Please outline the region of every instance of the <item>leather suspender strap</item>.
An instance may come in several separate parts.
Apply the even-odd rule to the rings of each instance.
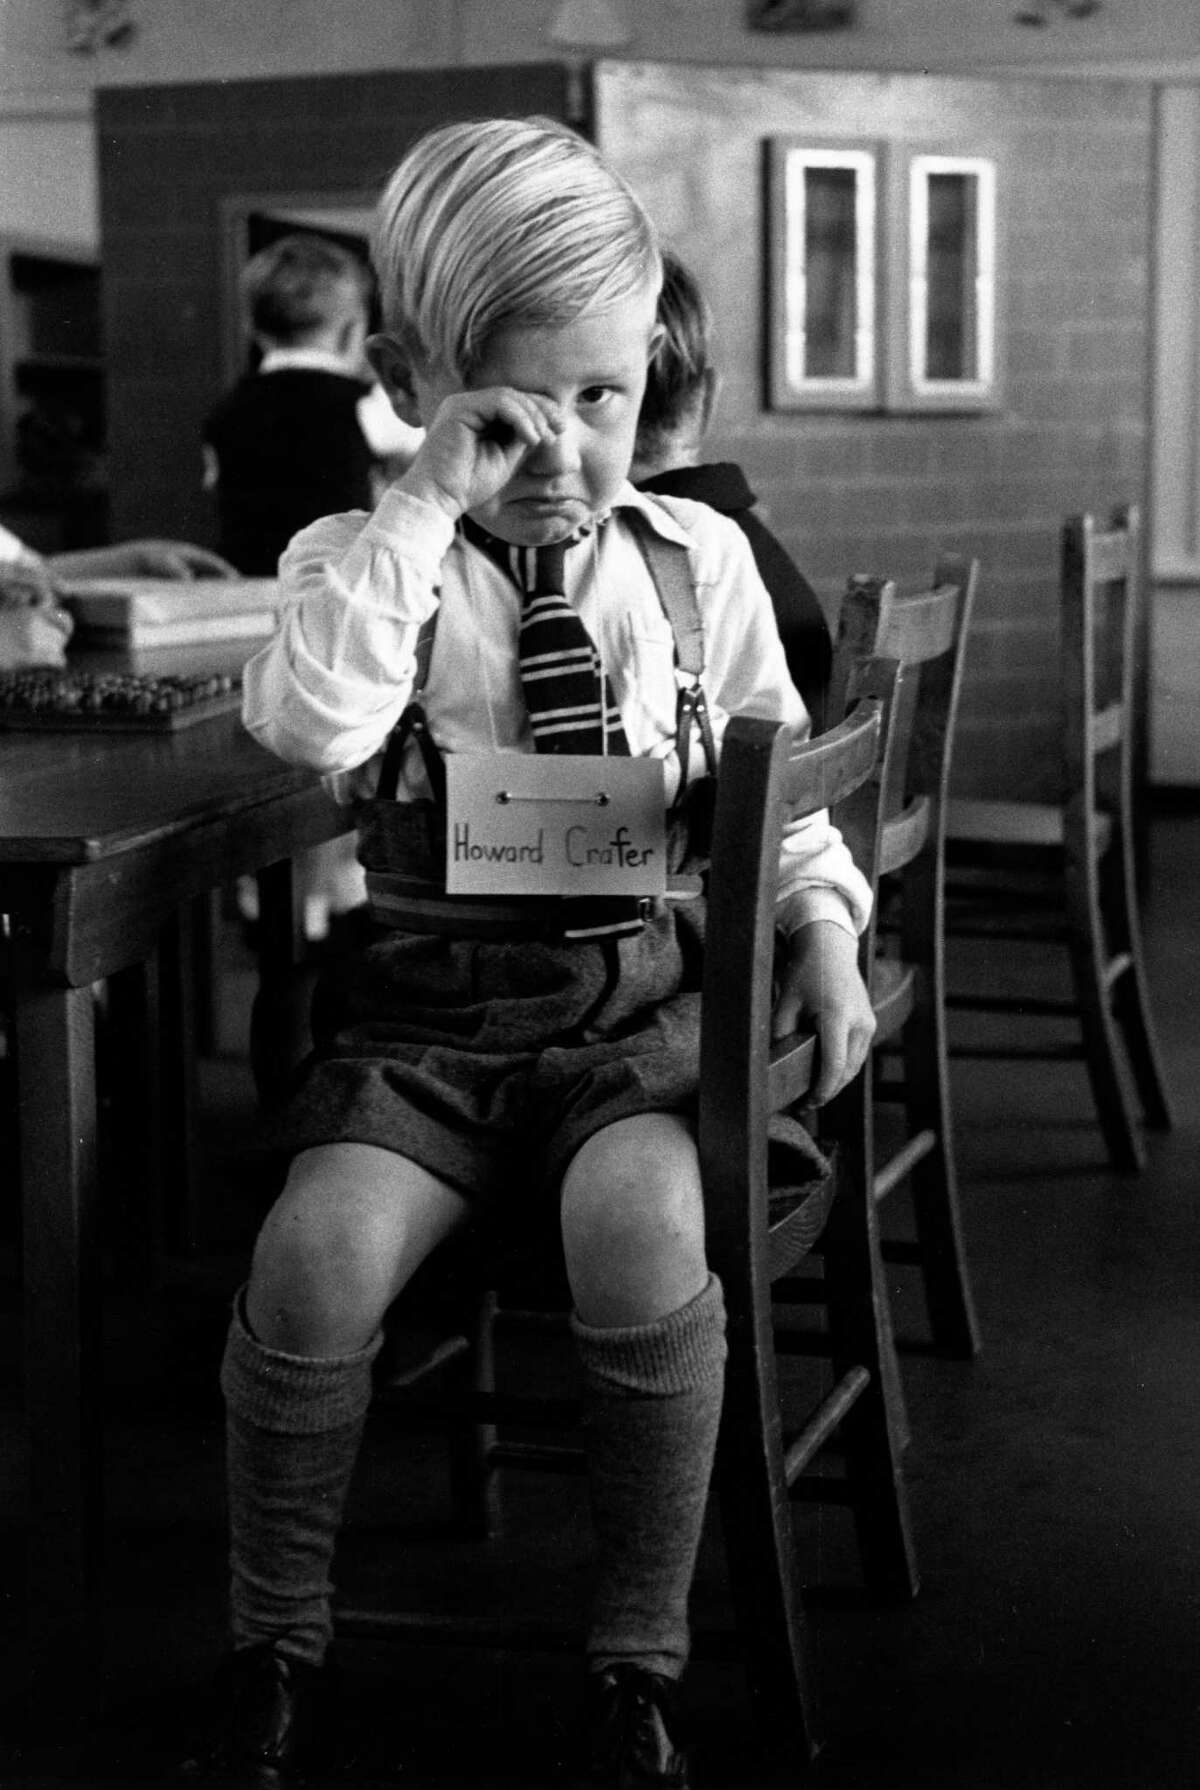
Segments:
[[[445,803],[445,771],[441,756],[430,734],[421,698],[428,678],[438,614],[436,609],[420,626],[414,651],[415,667],[413,687],[407,705],[391,731],[386,742],[375,792],[376,799],[393,800],[397,797],[405,747],[410,737],[416,739],[432,791],[437,801]]]
[[[630,512],[631,521],[636,515],[635,537],[673,634],[676,664],[680,673],[694,681],[699,679],[705,665],[705,644],[703,627],[688,550],[684,547],[664,540],[637,512]]]
[[[699,732],[709,776],[717,775],[717,753],[705,692],[700,680],[705,664],[705,644],[702,619],[688,549],[664,539],[640,518],[634,534],[673,634],[678,685],[675,750],[679,767],[679,783],[671,811],[680,808],[687,791],[693,731]]]

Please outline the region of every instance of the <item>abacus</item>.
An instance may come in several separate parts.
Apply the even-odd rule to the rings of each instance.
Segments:
[[[34,668],[0,673],[0,728],[14,730],[173,731],[235,709],[240,700],[240,678],[227,673],[178,675]]]

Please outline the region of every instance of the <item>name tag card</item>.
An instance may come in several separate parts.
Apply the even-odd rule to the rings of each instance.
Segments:
[[[662,895],[666,889],[665,792],[662,761],[641,758],[509,753],[492,755],[456,754],[447,755],[447,843],[446,886],[448,893],[479,895]]]

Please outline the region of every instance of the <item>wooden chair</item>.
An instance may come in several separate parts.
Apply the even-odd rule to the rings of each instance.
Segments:
[[[874,1196],[880,1203],[907,1181],[911,1191],[915,1237],[882,1241],[883,1260],[920,1268],[934,1347],[948,1356],[971,1357],[980,1345],[960,1217],[953,1138],[945,1015],[943,892],[944,827],[963,662],[979,562],[943,555],[936,564],[932,588],[902,597],[890,580],[852,577],[840,610],[832,688],[835,714],[856,698],[873,658],[897,661],[905,674],[896,702],[880,856],[881,947],[870,966],[868,982],[877,1019],[875,1098],[899,1109],[903,1116],[902,1141],[874,1167]],[[884,1079],[883,1071],[899,1063],[900,1075]]]
[[[870,1106],[863,1074],[821,1112],[824,1159],[808,1145],[811,1179],[773,1188],[771,1169],[796,1132],[813,1071],[815,1040],[805,1033],[773,1046],[769,1041],[776,943],[774,919],[780,847],[785,817],[831,807],[873,881],[878,843],[885,703],[872,695],[835,730],[801,746],[784,724],[736,717],[725,734],[717,800],[704,967],[699,1136],[710,1262],[725,1284],[729,1348],[725,1402],[714,1484],[721,1511],[740,1645],[761,1734],[799,1757],[812,1758],[820,1738],[790,1503],[795,1499],[851,1506],[867,1584],[880,1597],[911,1599],[918,1583],[895,1418],[889,1409],[887,1308],[869,1180]],[[498,1311],[495,1291],[467,1300],[458,1344],[443,1344],[439,1367],[457,1392],[457,1484],[475,1491],[475,1530],[486,1529],[494,1516],[494,1475],[502,1465],[579,1470],[583,1451],[568,1438],[578,1416],[575,1404],[498,1395],[495,1383],[495,1339],[499,1319],[549,1322],[544,1297],[526,1312]],[[785,1441],[777,1367],[772,1284],[786,1281],[821,1235],[826,1349],[833,1359],[832,1383]],[[488,1644],[577,1644],[579,1637],[482,1617],[467,1624],[436,1611],[341,1610],[338,1625],[343,1633]],[[404,1376],[380,1394],[380,1412],[445,1420],[448,1407]],[[498,1426],[514,1424],[559,1432],[555,1442],[511,1441]],[[807,1471],[833,1438],[841,1447],[841,1473]],[[880,677],[890,694],[895,668],[883,666]]]
[[[953,1054],[967,1057],[1072,1058],[1086,1061],[1099,1121],[1112,1162],[1121,1170],[1139,1170],[1145,1158],[1137,1111],[1151,1128],[1169,1128],[1173,1119],[1151,1013],[1142,954],[1136,887],[1131,762],[1132,693],[1139,582],[1139,515],[1135,506],[1116,512],[1106,529],[1087,514],[1067,519],[1061,538],[1061,781],[1056,802],[954,800],[947,822],[948,926],[952,935],[1023,941],[1061,940],[1069,955],[1075,998],[1051,999],[1036,986],[1013,993],[954,991],[947,999],[951,1009],[1021,1016],[1021,1038],[1008,1031],[993,1042],[955,1043]],[[1039,1021],[1077,1018],[1078,1042],[1038,1038]]]

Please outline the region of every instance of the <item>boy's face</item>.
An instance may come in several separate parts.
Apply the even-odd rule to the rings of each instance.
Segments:
[[[656,340],[655,295],[643,292],[559,327],[515,326],[498,331],[468,385],[475,390],[503,385],[545,396],[562,408],[564,431],[550,443],[529,453],[502,490],[471,513],[478,523],[501,540],[533,547],[562,539],[608,507],[628,474],[648,363]],[[442,400],[463,386],[453,375],[416,379],[422,418],[427,421]]]

